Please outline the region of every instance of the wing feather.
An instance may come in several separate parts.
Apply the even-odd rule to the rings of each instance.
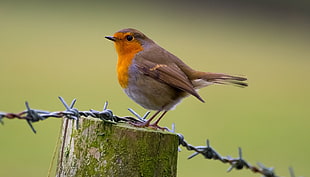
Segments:
[[[136,65],[140,72],[159,81],[167,84],[172,87],[177,88],[186,92],[194,96],[201,101],[204,102],[204,101],[195,90],[193,85],[186,75],[177,65],[173,63],[161,64],[157,64],[151,61],[147,60],[143,60],[143,62],[140,62],[136,63]]]

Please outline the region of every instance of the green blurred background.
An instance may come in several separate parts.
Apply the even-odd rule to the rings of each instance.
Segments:
[[[77,97],[76,107],[82,110],[94,109],[101,110],[105,101],[109,100],[109,107],[119,116],[131,115],[126,108],[132,108],[142,115],[146,111],[129,99],[122,91],[117,82],[115,68],[117,57],[112,43],[103,37],[123,28],[131,27],[139,29],[162,46],[181,58],[188,64],[197,69],[207,71],[246,75],[249,79],[249,87],[244,89],[227,86],[212,86],[200,91],[201,96],[207,101],[203,104],[192,97],[187,98],[175,110],[170,112],[160,124],[166,126],[176,123],[177,131],[184,134],[187,141],[194,145],[204,145],[206,138],[210,139],[211,143],[221,155],[237,156],[237,150],[239,146],[243,148],[244,156],[251,164],[262,162],[268,167],[273,166],[280,176],[289,176],[288,167],[293,166],[297,176],[306,176],[310,174],[309,164],[310,154],[310,111],[309,107],[310,91],[309,77],[310,73],[310,1],[212,1],[155,1],[151,2],[143,1],[110,1],[67,2],[53,1],[0,1],[0,112],[18,112],[25,109],[24,101],[29,101],[31,107],[45,110],[56,111],[64,109],[56,96],[63,96],[68,102]],[[34,124],[38,134],[32,133],[26,122],[19,120],[4,120],[5,125],[0,127],[0,176],[12,177],[19,176],[46,177],[59,132],[61,120],[51,119]],[[178,177],[196,176],[227,176],[231,177],[260,176],[247,170],[225,173],[228,166],[217,161],[206,160],[200,156],[187,161],[190,152],[184,150],[179,153],[178,170]]]

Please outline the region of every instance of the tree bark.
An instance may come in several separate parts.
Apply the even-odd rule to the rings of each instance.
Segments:
[[[84,176],[94,176],[98,177],[105,176],[114,176],[119,177],[123,176],[130,177],[153,177],[176,176],[177,162],[177,155],[178,139],[177,135],[167,132],[145,128],[137,128],[125,123],[120,123],[114,124],[96,119],[92,118],[80,118],[79,123],[79,128],[76,130],[75,120],[64,119],[60,145],[56,176],[60,177],[71,176],[69,177]]]

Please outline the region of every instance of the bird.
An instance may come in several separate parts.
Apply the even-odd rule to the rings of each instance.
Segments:
[[[204,72],[193,69],[176,56],[163,48],[137,29],[127,28],[115,32],[113,36],[105,36],[106,39],[113,41],[118,56],[117,65],[117,75],[119,84],[130,98],[145,109],[156,111],[151,118],[144,122],[140,123],[131,123],[135,126],[140,127],[150,127],[156,129],[165,129],[157,125],[167,112],[173,109],[186,97],[191,95],[195,97],[201,102],[205,102],[203,98],[196,92],[200,89],[213,84],[228,84],[243,87],[248,87],[247,78],[243,76],[235,76],[222,73]],[[160,112],[161,114],[153,124],[152,122],[159,114]]]

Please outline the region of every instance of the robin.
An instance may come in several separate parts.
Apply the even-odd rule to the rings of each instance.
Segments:
[[[127,28],[117,32],[112,36],[104,37],[114,42],[117,54],[118,54],[117,71],[119,83],[129,97],[144,108],[157,111],[150,119],[143,123],[136,123],[133,125],[140,127],[150,127],[163,129],[157,125],[167,111],[172,110],[184,98],[190,95],[195,97],[202,102],[205,102],[197,92],[198,89],[214,84],[229,84],[237,86],[246,87],[247,85],[245,77],[234,76],[226,74],[197,71],[187,65],[177,57],[158,45],[156,43],[141,32],[135,29]],[[152,125],[151,122],[161,111],[162,113],[156,121]]]

